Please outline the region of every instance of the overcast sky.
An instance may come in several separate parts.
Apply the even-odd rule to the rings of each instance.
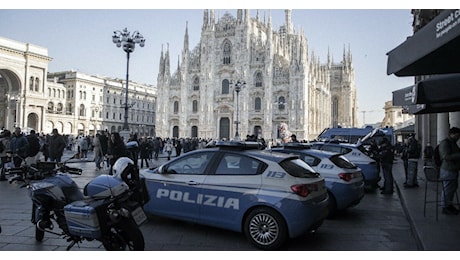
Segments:
[[[126,78],[126,54],[114,45],[111,40],[114,30],[121,30],[126,27],[130,31],[139,31],[146,39],[144,48],[137,46],[130,58],[129,79],[141,83],[156,85],[161,50],[169,44],[171,73],[175,70],[182,50],[186,25],[188,22],[189,48],[193,49],[199,42],[203,18],[203,10],[207,8],[215,9],[216,20],[226,12],[236,16],[236,10],[200,3],[192,7],[189,3],[171,6],[135,5],[133,9],[125,9],[117,2],[110,6],[96,6],[87,4],[69,7],[57,5],[35,7],[36,2],[31,2],[25,10],[20,6],[7,6],[8,9],[0,9],[0,36],[22,42],[29,43],[47,48],[49,56],[53,59],[49,65],[49,72],[76,70],[89,74],[121,78]],[[250,8],[251,17],[255,17],[257,12],[262,21],[271,15],[274,29],[284,24],[284,8],[292,9],[292,22],[296,32],[304,31],[308,42],[309,53],[313,52],[321,61],[326,62],[328,50],[336,63],[342,59],[344,49],[351,50],[355,72],[355,79],[358,97],[359,124],[363,124],[364,113],[366,123],[371,124],[382,120],[384,115],[383,108],[385,101],[392,100],[392,91],[411,85],[413,81],[412,77],[398,77],[386,74],[387,57],[386,53],[396,47],[412,34],[412,16],[408,7],[393,9],[377,7],[343,9],[339,6],[330,9],[293,5],[267,7],[271,9],[256,9],[263,4],[252,6],[255,2],[233,5],[228,8]]]

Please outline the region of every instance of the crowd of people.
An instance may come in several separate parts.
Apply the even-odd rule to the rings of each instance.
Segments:
[[[13,133],[3,128],[0,137],[0,152],[2,173],[0,180],[6,180],[3,173],[4,165],[10,167],[19,167],[24,159],[30,164],[39,161],[61,162],[62,157],[65,149],[73,151],[75,153],[74,157],[83,161],[94,161],[96,169],[101,170],[104,164],[108,165],[111,174],[111,167],[119,157],[127,157],[131,158],[136,166],[140,163],[140,168],[149,167],[149,161],[154,160],[158,160],[160,154],[165,154],[169,161],[172,155],[178,156],[193,150],[204,148],[211,140],[200,138],[172,138],[150,137],[144,136],[139,138],[136,133],[130,135],[129,140],[124,140],[122,136],[117,132],[100,131],[93,135],[80,135],[75,138],[70,135],[61,135],[56,128],[49,134],[37,134],[33,129],[27,134],[22,131],[20,127],[16,127]],[[7,156],[7,152],[17,155],[12,160]],[[89,151],[92,151],[93,158],[88,158]]]
[[[169,161],[173,153],[177,156],[196,149],[201,149],[214,140],[199,138],[182,138],[138,137],[135,133],[130,135],[129,140],[124,141],[118,132],[99,131],[95,136],[89,136],[79,135],[75,140],[73,137],[60,134],[56,128],[49,134],[38,134],[32,129],[29,134],[24,134],[20,127],[16,127],[13,133],[3,128],[0,138],[0,154],[2,170],[0,180],[5,180],[3,168],[7,164],[11,167],[19,167],[23,160],[29,160],[28,163],[33,163],[39,160],[44,161],[61,162],[65,148],[75,151],[75,157],[84,160],[88,160],[88,150],[93,152],[94,158],[89,158],[94,162],[97,169],[101,169],[104,162],[110,167],[120,157],[130,157],[136,166],[140,163],[140,168],[149,167],[149,160],[158,160],[159,155],[165,153]],[[440,177],[444,179],[441,200],[444,214],[458,215],[460,211],[453,204],[453,199],[458,187],[458,173],[460,169],[460,149],[457,143],[460,137],[460,128],[454,127],[449,130],[449,135],[439,145],[439,152],[442,164],[437,166],[433,163],[434,149],[429,142],[423,149],[414,134],[409,135],[403,144],[392,145],[387,138],[383,138],[379,144],[371,141],[370,150],[377,162],[377,166],[383,175],[384,183],[380,189],[382,194],[392,194],[394,190],[392,169],[395,157],[400,156],[403,162],[405,177],[404,188],[418,188],[418,161],[423,157],[423,165],[437,167]],[[249,141],[261,141],[265,146],[265,141],[249,135],[245,139]],[[9,159],[7,152],[19,155]],[[291,142],[299,142],[293,134],[291,138]],[[266,145],[270,146],[270,141]]]
[[[416,139],[415,134],[410,134],[403,144],[400,144],[393,147],[388,140],[384,138],[378,146],[376,143],[371,144],[370,150],[377,162],[378,167],[381,168],[384,180],[384,184],[381,188],[383,194],[393,194],[393,178],[392,167],[395,159],[395,155],[400,157],[403,162],[405,177],[404,188],[410,189],[419,187],[418,181],[418,170],[419,160],[423,159],[423,166],[434,167],[442,181],[441,204],[443,214],[450,215],[458,215],[460,211],[454,204],[454,197],[458,188],[458,178],[460,167],[460,148],[457,143],[460,138],[460,128],[452,127],[449,131],[448,136],[439,143],[439,165],[436,164],[434,160],[436,149],[428,142],[422,150],[420,142]]]

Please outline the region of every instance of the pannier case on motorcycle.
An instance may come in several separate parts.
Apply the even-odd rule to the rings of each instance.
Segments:
[[[100,237],[101,233],[100,223],[97,215],[97,211],[98,207],[102,206],[102,201],[98,200],[90,200],[86,200],[76,201],[72,203],[65,206],[64,211],[70,233],[73,235],[83,236],[92,238],[96,238]]]

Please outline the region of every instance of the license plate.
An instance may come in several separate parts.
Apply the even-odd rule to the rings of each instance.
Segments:
[[[144,223],[147,219],[147,217],[142,208],[140,207],[139,207],[135,209],[131,212],[131,214],[136,224],[139,226]]]

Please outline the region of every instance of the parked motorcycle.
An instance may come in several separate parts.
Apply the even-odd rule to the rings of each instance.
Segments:
[[[60,236],[70,242],[67,251],[85,240],[90,241],[95,240],[100,241],[106,250],[144,250],[145,244],[143,234],[139,228],[147,219],[142,207],[149,200],[144,179],[139,177],[139,171],[131,159],[123,157],[117,160],[113,167],[113,175],[100,175],[89,182],[84,188],[83,193],[69,175],[73,174],[82,175],[82,169],[69,167],[65,163],[42,162],[32,165],[25,165],[19,168],[11,168],[7,172],[10,184],[16,182],[23,182],[22,187],[28,187],[29,195],[33,203],[31,221],[35,226],[35,239],[40,242],[44,239],[45,233]],[[61,229],[59,233],[54,230],[56,224]]]

